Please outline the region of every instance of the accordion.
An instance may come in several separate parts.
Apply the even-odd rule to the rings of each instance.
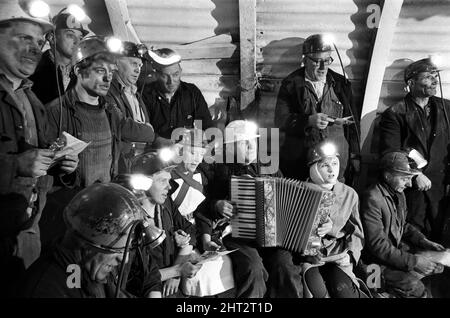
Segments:
[[[237,211],[231,220],[232,232],[233,237],[255,239],[258,245],[264,247],[281,247],[293,252],[297,252],[303,255],[317,255],[321,247],[321,239],[317,234],[317,229],[326,219],[335,200],[335,196],[333,192],[324,189],[315,184],[296,180],[276,177],[262,177],[232,176],[230,184],[230,199],[235,205]]]

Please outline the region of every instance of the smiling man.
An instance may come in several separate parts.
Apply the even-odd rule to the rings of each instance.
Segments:
[[[39,221],[46,203],[47,193],[52,183],[52,178],[47,175],[55,153],[47,148],[53,140],[46,137],[47,114],[43,105],[31,90],[32,83],[28,78],[34,71],[41,57],[41,48],[44,41],[44,33],[51,30],[52,26],[48,21],[32,17],[22,10],[17,1],[3,1],[0,19],[0,194],[0,271],[1,297],[8,293],[10,287],[39,256],[41,248]],[[77,167],[78,157],[67,157],[52,170],[59,174],[70,174]]]
[[[408,220],[426,235],[439,242],[442,238],[446,201],[446,188],[450,184],[448,166],[448,150],[450,134],[449,120],[450,110],[450,102],[436,97],[438,81],[438,68],[429,57],[410,64],[404,71],[404,79],[409,92],[402,101],[383,112],[380,123],[380,146],[379,151],[381,155],[389,151],[398,151],[403,148],[414,148],[429,162],[423,171],[412,179],[412,187],[405,191],[408,208]]]
[[[339,177],[341,181],[345,178],[346,184],[351,184],[353,175],[359,172],[359,157],[360,153],[358,140],[359,122],[358,112],[354,109],[350,82],[342,76],[329,68],[333,61],[331,56],[333,43],[324,34],[316,34],[308,37],[303,44],[303,66],[290,74],[283,81],[279,91],[275,113],[275,126],[285,133],[285,139],[280,151],[280,169],[285,176],[305,180],[308,176],[308,170],[306,162],[306,155],[309,149],[324,140],[333,141],[340,150],[341,167]],[[351,121],[334,119],[344,117],[354,116]]]
[[[36,71],[30,78],[34,83],[33,90],[40,100],[45,104],[64,94],[70,82],[70,74],[72,67],[71,62],[72,54],[76,46],[81,39],[89,33],[82,23],[64,9],[52,19],[55,26],[55,32],[48,32],[46,36],[51,48],[44,52],[41,60],[36,69]]]

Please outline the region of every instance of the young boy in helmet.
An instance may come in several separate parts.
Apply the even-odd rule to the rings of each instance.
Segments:
[[[151,187],[145,192],[148,199],[145,205],[146,216],[149,223],[165,231],[166,237],[164,241],[158,246],[151,250],[151,255],[156,261],[160,270],[161,278],[163,283],[162,296],[167,297],[172,296],[181,297],[182,295],[179,289],[180,279],[194,277],[202,265],[192,264],[190,260],[192,251],[196,243],[196,233],[195,226],[184,217],[180,213],[173,205],[169,197],[171,187],[170,183],[171,177],[170,171],[176,166],[171,164],[171,158],[165,156],[174,154],[167,153],[168,148],[163,148],[157,153],[149,153],[138,156],[133,161],[131,169],[131,174],[139,174],[149,177],[153,180]]]
[[[49,42],[50,48],[44,52],[35,72],[30,78],[34,83],[33,90],[42,103],[46,104],[63,95],[67,89],[71,78],[70,76],[72,68],[71,61],[73,52],[79,41],[89,33],[85,26],[64,8],[60,13],[53,17],[52,21],[55,26],[55,31],[46,33],[46,38]]]
[[[326,139],[334,142],[340,150],[341,166],[339,176],[340,180],[346,179],[347,184],[351,184],[353,173],[359,173],[359,157],[360,153],[358,136],[359,126],[359,114],[354,107],[350,82],[341,75],[328,68],[333,61],[331,54],[333,50],[331,41],[325,34],[315,34],[308,37],[303,44],[303,66],[292,73],[282,82],[278,95],[275,112],[275,126],[285,133],[285,139],[280,151],[280,169],[286,177],[291,177],[305,181],[309,175],[306,157],[309,148]],[[346,121],[341,118],[353,116],[351,120]]]
[[[421,173],[418,163],[405,151],[387,152],[381,159],[380,163],[381,173],[378,182],[367,189],[363,196],[361,207],[361,218],[365,236],[364,260],[367,264],[374,263],[381,265],[384,289],[393,296],[410,298],[427,296],[426,289],[421,280],[423,276],[431,274],[437,270],[437,264],[423,256],[416,254],[417,249],[441,251],[446,249],[439,244],[429,240],[416,228],[405,220],[408,212],[404,191],[407,187],[411,187],[413,177]]]
[[[368,297],[360,289],[360,284],[353,272],[354,267],[358,263],[363,245],[364,236],[359,214],[359,197],[354,189],[338,181],[340,161],[336,146],[328,142],[321,142],[311,149],[308,154],[308,161],[310,180],[325,189],[333,192],[335,199],[329,217],[331,222],[327,222],[327,226],[319,230],[322,237],[320,255],[313,257],[303,257],[304,262],[302,268],[304,287],[306,297],[322,298],[326,297],[337,298],[364,298]]]
[[[25,279],[18,290],[21,297],[44,298],[113,298],[115,294],[117,281],[113,274],[117,273],[121,264],[126,256],[124,252],[130,229],[135,221],[142,220],[144,212],[135,196],[128,190],[118,184],[101,184],[97,183],[86,188],[76,195],[64,210],[64,219],[66,223],[67,229],[63,238],[49,254],[41,256],[28,270]],[[130,295],[122,290],[118,296],[126,297]]]

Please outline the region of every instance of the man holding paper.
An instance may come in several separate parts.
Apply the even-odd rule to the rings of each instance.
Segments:
[[[52,183],[52,178],[47,175],[55,153],[48,148],[51,141],[46,136],[47,113],[43,105],[31,90],[32,83],[28,78],[34,72],[41,57],[41,47],[44,42],[43,34],[53,28],[47,19],[33,17],[20,6],[18,1],[6,1],[2,6],[0,17],[0,190],[0,282],[1,288],[0,297],[10,295],[11,285],[18,281],[25,270],[39,257],[41,249],[40,232],[38,223],[46,202],[46,194]],[[65,174],[73,172],[77,165],[77,157],[65,157],[51,172]]]

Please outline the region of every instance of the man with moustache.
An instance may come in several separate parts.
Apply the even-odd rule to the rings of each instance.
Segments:
[[[380,155],[392,151],[398,151],[403,148],[414,148],[428,161],[428,165],[424,168],[422,172],[412,179],[412,188],[405,190],[408,209],[408,221],[431,239],[437,242],[441,241],[444,218],[446,187],[449,183],[448,164],[448,149],[450,134],[449,120],[450,104],[448,100],[442,100],[434,96],[438,83],[438,68],[429,57],[416,61],[405,68],[404,79],[409,92],[402,101],[383,112],[380,123]]]
[[[167,48],[163,48],[153,51],[149,51],[155,73],[156,81],[145,85],[143,95],[143,99],[148,109],[150,118],[150,122],[154,128],[156,133],[155,148],[158,144],[167,145],[175,128],[199,128],[205,130],[213,125],[211,115],[209,111],[208,106],[200,90],[193,84],[185,82],[181,80],[182,71],[181,64],[181,58],[174,50]],[[194,127],[194,120],[202,120],[202,127]]]
[[[47,121],[47,113],[43,105],[31,90],[32,83],[28,78],[34,72],[41,57],[41,48],[44,42],[43,34],[52,29],[52,25],[44,19],[33,17],[27,13],[17,0],[2,1],[2,9],[0,13],[0,187],[0,279],[1,289],[0,296],[7,296],[13,283],[19,279],[23,273],[39,256],[41,251],[40,232],[38,223],[46,202],[46,194],[52,183],[52,178],[46,175],[52,172],[58,175],[69,174],[76,169],[78,157],[67,156],[49,172],[49,167],[53,162],[54,152],[48,149],[52,140],[46,135]]]
[[[302,52],[304,66],[290,74],[281,84],[276,105],[275,116],[275,126],[285,133],[285,139],[280,151],[280,168],[284,176],[305,180],[309,177],[306,157],[308,150],[325,139],[334,143],[339,148],[341,164],[339,180],[351,184],[352,173],[359,173],[360,152],[358,139],[359,123],[359,118],[352,100],[352,92],[350,82],[341,75],[328,68],[334,60],[331,56],[332,50],[332,44],[322,33],[309,36],[304,42]],[[342,119],[350,116],[354,117],[347,120]]]
[[[54,33],[49,31],[46,36],[50,44],[50,48],[44,52],[42,58],[37,67],[35,72],[30,78],[34,83],[33,90],[40,100],[45,104],[64,94],[68,87],[70,80],[70,75],[72,67],[71,63],[72,53],[79,41],[89,33],[80,21],[77,20],[74,16],[67,12],[65,8],[57,15],[52,19],[55,29]]]

